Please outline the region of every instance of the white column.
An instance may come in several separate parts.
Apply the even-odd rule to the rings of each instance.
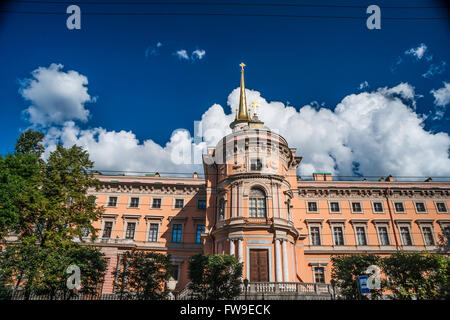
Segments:
[[[281,260],[280,244],[279,246],[280,239],[276,239],[274,243],[275,247],[275,260],[276,278],[276,282],[282,282],[282,277]]]
[[[273,217],[279,217],[278,215],[277,206],[278,208],[276,197],[276,190],[275,185],[273,182],[271,186],[272,190],[272,201],[273,213]]]
[[[289,282],[288,265],[287,248],[286,244],[286,240],[283,240],[282,242],[282,246],[283,264],[283,274],[284,282]]]
[[[238,199],[238,209],[237,207],[238,216],[240,216],[240,217],[244,216],[244,210],[247,210],[247,208],[244,208],[243,197],[243,192],[244,188],[243,186],[243,182],[239,182]]]
[[[243,261],[243,239],[239,238],[241,239],[238,239],[238,254],[239,262],[242,263]]]
[[[236,217],[237,215],[237,189],[235,184],[232,184],[231,191],[232,197],[231,206],[232,206],[231,211],[231,217]]]
[[[287,215],[286,217],[283,213],[283,205],[281,191],[281,185],[277,185],[278,204],[279,216],[281,218],[283,218],[287,219]]]
[[[296,282],[296,277],[297,263],[295,257],[294,250],[295,244],[291,244],[291,262],[292,260],[291,267],[291,276],[292,282]]]
[[[233,239],[229,239],[230,243],[230,255],[234,256],[235,254],[235,246],[234,241]]]

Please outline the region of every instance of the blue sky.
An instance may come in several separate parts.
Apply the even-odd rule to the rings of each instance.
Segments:
[[[31,72],[39,67],[47,68],[53,63],[64,65],[63,72],[74,70],[88,79],[88,94],[96,100],[83,106],[90,112],[88,121],[74,121],[81,131],[101,127],[108,131],[131,131],[140,142],[149,139],[160,145],[166,144],[176,128],[186,128],[192,135],[194,124],[215,103],[220,104],[228,115],[231,109],[227,105],[228,96],[239,84],[239,62],[246,62],[246,86],[257,91],[268,101],[279,101],[299,109],[314,101],[331,110],[346,96],[385,87],[391,88],[403,82],[415,87],[415,113],[429,116],[423,121],[424,129],[431,133],[450,133],[448,105],[441,107],[444,114],[437,118],[435,99],[430,90],[444,88],[444,82],[450,82],[450,36],[449,20],[414,21],[410,20],[383,20],[383,17],[444,17],[448,9],[384,9],[382,5],[443,6],[442,1],[339,1],[332,4],[359,5],[379,4],[382,8],[382,30],[367,30],[365,19],[322,19],[304,18],[204,16],[103,16],[82,14],[88,12],[212,12],[316,15],[367,16],[364,8],[296,8],[228,6],[166,6],[80,5],[82,11],[81,30],[67,30],[66,25],[67,14],[43,15],[3,13],[0,19],[0,82],[1,124],[0,155],[11,152],[18,135],[32,124],[22,112],[31,105],[19,92],[22,80],[31,78]],[[1,9],[12,11],[65,11],[66,5],[9,2]],[[190,57],[194,50],[205,50],[202,59],[181,59],[174,53],[184,49]],[[422,44],[426,45],[425,55],[421,59],[404,53],[408,49],[417,48]],[[438,73],[430,77],[423,76],[433,64],[440,68]],[[360,90],[358,86],[365,81],[370,85]],[[316,4],[331,4],[321,0]],[[41,129],[47,133],[50,126]]]

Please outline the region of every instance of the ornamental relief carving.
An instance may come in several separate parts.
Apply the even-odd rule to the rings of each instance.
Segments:
[[[298,189],[298,198],[315,198],[319,197],[328,198],[340,198],[344,197],[353,198],[385,198],[385,189],[356,189],[358,190],[350,189],[310,189]],[[450,189],[440,190],[408,190],[388,190],[388,197],[395,199],[400,198],[421,199],[425,198],[434,199],[438,199],[449,198],[450,194]]]

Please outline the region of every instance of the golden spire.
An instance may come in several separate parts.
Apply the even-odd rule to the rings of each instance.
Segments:
[[[250,120],[249,114],[247,110],[247,106],[246,99],[245,91],[244,72],[244,67],[246,66],[243,62],[239,65],[241,68],[241,73],[240,94],[239,109],[236,116],[236,120]]]

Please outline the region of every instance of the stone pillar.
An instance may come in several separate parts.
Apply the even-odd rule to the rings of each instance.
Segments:
[[[230,243],[230,255],[234,256],[235,254],[235,248],[234,239],[229,239]]]
[[[231,217],[236,217],[237,215],[237,189],[236,184],[232,184],[231,189],[231,200],[232,198],[231,205]]]
[[[283,276],[284,282],[289,282],[288,263],[287,251],[286,240],[283,240],[282,243],[282,247],[283,265]]]
[[[247,208],[244,208],[243,195],[244,188],[242,180],[238,185],[238,193],[237,191],[238,199],[237,212],[239,213],[236,215],[241,217],[245,215],[244,212]]]
[[[273,217],[279,217],[278,214],[278,208],[276,194],[276,187],[274,183],[272,182],[271,186],[272,190],[272,201]]]
[[[275,239],[274,245],[275,249],[275,262],[276,278],[276,282],[282,282],[282,271],[281,260],[280,243],[279,245],[280,240],[279,239]]]
[[[240,263],[244,262],[243,261],[244,252],[242,251],[244,250],[243,245],[243,239],[241,238],[239,239],[238,240],[238,258]]]

